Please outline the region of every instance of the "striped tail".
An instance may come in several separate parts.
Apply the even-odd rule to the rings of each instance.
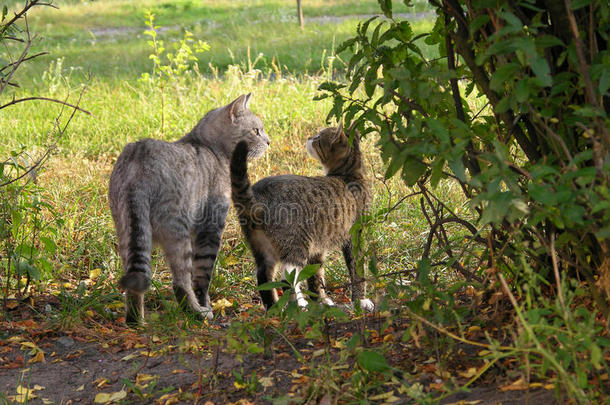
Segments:
[[[248,176],[247,169],[248,144],[244,141],[240,141],[236,146],[233,152],[231,160],[230,168],[233,204],[240,219],[241,226],[253,223],[254,196]]]
[[[149,217],[150,208],[147,199],[131,194],[124,203],[125,212],[123,217],[125,221],[122,225],[124,231],[120,237],[120,247],[124,263],[125,273],[119,282],[122,287],[129,291],[137,293],[143,293],[149,288],[151,274],[150,257],[152,246],[152,232]]]

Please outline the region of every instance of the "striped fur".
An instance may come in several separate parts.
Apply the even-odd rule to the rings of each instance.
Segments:
[[[235,145],[242,140],[247,144],[251,157],[262,156],[269,143],[261,120],[248,109],[250,95],[243,95],[226,106],[211,111],[185,136],[173,143],[150,139],[146,139],[127,145],[117,160],[110,179],[109,190],[110,205],[117,233],[119,251],[125,272],[119,283],[126,293],[126,322],[139,323],[143,321],[144,293],[149,288],[151,279],[150,256],[154,243],[162,246],[172,271],[174,292],[178,301],[185,309],[189,308],[202,317],[212,318],[208,292],[214,264],[218,251],[230,202],[229,160]]]
[[[248,177],[246,160],[248,149],[246,143],[238,143],[231,159],[232,200],[240,220],[241,228],[252,251],[257,265],[257,277],[259,285],[276,279],[278,272],[299,271],[307,264],[322,264],[328,252],[338,248],[342,248],[352,283],[352,300],[363,302],[366,287],[363,278],[357,274],[352,251],[350,228],[368,207],[370,198],[369,187],[363,171],[361,154],[356,133],[352,146],[341,128],[327,128],[307,140],[307,151],[322,163],[327,176],[310,177],[287,175],[264,178],[251,187]],[[317,295],[317,299],[330,305],[334,305],[324,291],[324,273],[321,265],[319,272],[308,280],[309,288]],[[260,291],[263,302],[267,309],[277,301],[277,291]],[[297,301],[303,306],[307,303],[297,284],[295,288]]]

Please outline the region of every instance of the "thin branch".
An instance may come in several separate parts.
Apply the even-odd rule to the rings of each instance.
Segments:
[[[7,29],[19,19],[25,16],[29,9],[35,6],[48,6],[53,8],[58,9],[58,7],[49,2],[50,3],[40,3],[39,0],[31,0],[25,4],[23,9],[14,15],[7,23],[3,24],[0,28],[0,38]]]
[[[30,97],[19,99],[14,99],[10,102],[3,105],[0,105],[0,109],[2,109],[15,104],[22,102],[34,100],[42,100],[62,104],[71,108],[78,110],[87,114],[92,115],[89,111],[83,109],[76,105],[73,105],[64,101],[59,100],[51,98],[44,97],[40,97],[36,96],[37,97]]]
[[[20,62],[24,62],[35,58],[41,56],[49,54],[49,52],[44,51],[46,52],[41,52],[37,54],[25,58]],[[1,72],[7,68],[8,68],[16,64],[18,62],[14,62],[10,63],[1,68],[0,67],[0,72]]]

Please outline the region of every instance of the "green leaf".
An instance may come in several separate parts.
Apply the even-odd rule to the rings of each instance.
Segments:
[[[374,351],[370,350],[365,350],[357,354],[357,361],[360,366],[364,369],[370,372],[380,372],[388,370],[390,368],[384,356]]]
[[[542,86],[551,86],[552,82],[549,65],[545,59],[538,54],[530,59],[530,66],[535,75],[538,82]]]
[[[584,7],[588,6],[592,1],[593,0],[573,0],[571,4],[571,9],[573,10],[577,10]]]
[[[259,291],[264,291],[271,290],[277,288],[290,287],[288,286],[290,285],[285,282],[267,282],[260,285],[255,289]]]
[[[595,233],[596,237],[600,240],[604,240],[610,238],[610,225],[604,227]]]
[[[492,76],[490,83],[490,87],[494,90],[498,91],[504,89],[506,84],[509,80],[514,78],[516,72],[520,70],[521,66],[515,62],[507,63],[502,65],[496,70]]]
[[[301,281],[306,280],[310,277],[317,273],[318,269],[320,268],[320,264],[312,264],[305,266],[299,273],[296,281],[297,283]]]
[[[402,168],[402,177],[405,182],[408,186],[414,185],[425,173],[427,169],[427,165],[413,158],[408,158],[405,162]]]
[[[407,158],[407,154],[403,151],[402,153],[397,151],[392,157],[389,165],[384,176],[386,180],[394,176],[398,171],[398,170],[402,168]]]
[[[522,103],[526,102],[528,100],[529,96],[529,91],[530,87],[528,85],[527,80],[523,79],[517,82],[515,88],[515,95],[517,102]]]
[[[378,2],[384,14],[387,18],[392,18],[392,1],[390,0],[378,0]]]

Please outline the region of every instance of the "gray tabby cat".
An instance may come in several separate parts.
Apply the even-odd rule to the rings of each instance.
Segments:
[[[295,280],[303,266],[310,264],[322,264],[328,251],[341,247],[352,284],[352,302],[358,302],[364,310],[374,310],[373,302],[364,298],[366,286],[364,279],[357,274],[350,233],[350,228],[368,207],[370,199],[369,186],[364,174],[357,133],[351,146],[345,133],[341,127],[325,129],[308,139],[306,146],[308,153],[322,163],[326,176],[310,177],[291,175],[268,177],[251,186],[248,178],[246,157],[253,153],[244,141],[237,144],[231,162],[232,199],[240,219],[241,228],[253,253],[257,267],[258,285],[275,280],[277,271],[281,269],[284,280],[287,272],[296,271]],[[326,295],[323,269],[321,265],[317,273],[308,279],[308,286],[323,304],[334,305],[333,301]],[[279,299],[275,289],[261,292],[263,302],[267,309]],[[298,304],[303,307],[308,305],[298,283],[295,287],[295,294]]]
[[[240,141],[247,145],[250,158],[264,154],[270,140],[264,131],[262,121],[248,109],[251,94],[241,96],[226,106],[212,110],[203,117],[190,133],[173,143],[150,139],[144,139],[126,146],[117,161],[110,178],[109,199],[118,239],[119,250],[125,272],[119,283],[126,291],[126,323],[139,323],[143,321],[144,294],[151,284],[150,254],[154,243],[161,244],[172,271],[174,294],[183,308],[190,308],[202,317],[213,318],[208,292],[215,260],[218,252],[230,202],[230,188],[229,166],[231,154],[236,144]]]

